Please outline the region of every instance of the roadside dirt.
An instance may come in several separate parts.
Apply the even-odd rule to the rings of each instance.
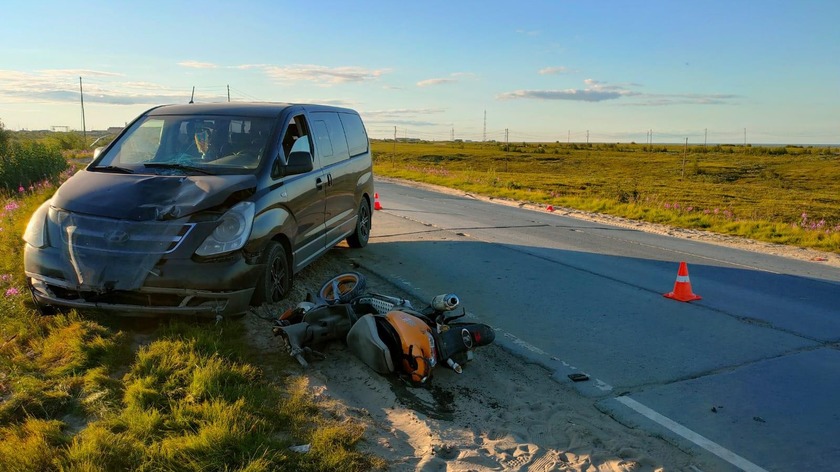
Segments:
[[[580,395],[568,385],[555,382],[544,368],[527,363],[495,344],[478,349],[475,361],[466,364],[462,375],[438,366],[431,385],[421,388],[407,387],[402,381],[376,374],[352,355],[343,342],[333,342],[320,348],[327,359],[313,361],[308,369],[294,367],[297,373],[306,378],[313,396],[329,411],[348,421],[360,422],[367,429],[361,449],[388,460],[388,470],[401,471],[709,471],[715,467],[659,438],[622,425],[595,408],[593,401]],[[248,314],[243,321],[256,348],[267,356],[286,356],[282,340],[271,335],[269,320],[306,298],[307,292],[315,292],[324,281],[341,272],[355,270],[367,276],[368,290],[408,298],[417,307],[426,304],[352,261],[352,251],[339,247],[298,275],[294,291],[286,302],[270,307],[263,307]],[[564,215],[642,230],[822,263],[840,267],[840,257],[833,254],[756,242],[694,230],[682,230],[567,209],[554,209]],[[544,210],[528,203],[492,200],[498,203]],[[452,190],[433,187],[436,191],[463,194]]]
[[[550,372],[539,366],[529,364],[495,344],[477,349],[475,360],[466,364],[462,375],[442,367],[436,368],[431,385],[419,388],[409,387],[399,379],[379,375],[353,356],[343,342],[332,342],[318,348],[327,358],[323,360],[313,359],[307,369],[294,367],[295,373],[305,377],[313,397],[329,411],[345,420],[362,423],[367,431],[361,449],[386,460],[392,471],[612,471],[707,470],[693,457],[661,439],[624,426],[597,410],[592,401],[550,378]],[[424,306],[424,301],[417,300],[390,283],[355,265],[350,258],[352,251],[337,248],[298,276],[294,292],[288,301],[251,312],[243,320],[255,347],[267,357],[286,355],[282,340],[271,335],[271,319],[305,299],[307,291],[316,291],[321,284],[337,273],[354,270],[366,275],[369,291],[409,298],[414,306]]]

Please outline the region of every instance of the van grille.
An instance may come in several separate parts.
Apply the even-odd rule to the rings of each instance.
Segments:
[[[88,216],[55,210],[51,212],[50,217],[60,230],[62,244],[58,245],[67,263],[64,272],[64,280],[73,281],[80,289],[94,291],[135,290],[141,287],[148,276],[154,276],[154,266],[169,253],[175,251],[188,235],[195,225],[183,221],[130,221]]]
[[[65,245],[71,245],[79,249],[83,248],[87,251],[97,252],[150,255],[154,254],[161,255],[174,251],[194,227],[192,223],[146,221],[138,222],[95,217],[60,212],[59,218],[62,241]]]

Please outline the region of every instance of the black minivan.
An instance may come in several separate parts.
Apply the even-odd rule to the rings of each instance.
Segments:
[[[138,117],[108,146],[97,150],[91,163],[65,182],[32,216],[25,234],[24,266],[34,301],[45,312],[60,307],[103,310],[117,314],[140,316],[160,313],[223,316],[245,313],[249,306],[279,301],[290,291],[293,275],[345,238],[350,247],[362,248],[367,244],[372,223],[373,177],[369,140],[359,113],[349,109],[319,105],[260,103],[223,103],[157,106]]]

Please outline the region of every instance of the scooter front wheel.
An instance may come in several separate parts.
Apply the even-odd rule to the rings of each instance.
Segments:
[[[366,279],[364,275],[356,272],[348,272],[337,275],[323,284],[318,293],[318,297],[329,304],[342,303],[348,303],[353,299],[363,294],[366,287]]]

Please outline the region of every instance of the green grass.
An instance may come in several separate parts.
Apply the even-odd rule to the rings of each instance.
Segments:
[[[497,143],[422,142],[418,143],[374,141],[375,174],[447,186],[476,194],[602,213],[680,227],[700,229],[758,240],[840,252],[840,156],[837,149],[791,147],[711,146],[707,148],[657,145],[650,149],[644,145],[622,144],[517,143],[508,145]]]
[[[25,287],[22,263],[22,236],[28,217],[55,189],[49,182],[2,198],[0,218],[0,289],[5,295],[0,303],[0,471],[214,470],[247,471],[359,471],[385,467],[383,460],[355,451],[364,431],[358,424],[341,422],[315,404],[304,378],[293,375],[290,365],[274,359],[271,364],[272,376],[268,379],[262,367],[247,360],[263,357],[251,347],[238,320],[216,323],[163,322],[137,346],[133,332],[119,321],[71,312],[49,317],[37,316]],[[291,452],[289,446],[312,444],[308,454]]]

